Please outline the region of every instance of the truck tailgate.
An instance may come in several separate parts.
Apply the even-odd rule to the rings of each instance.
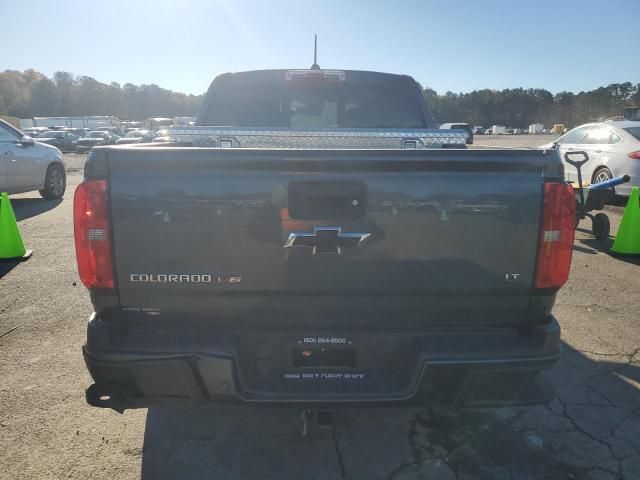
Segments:
[[[480,150],[283,150],[159,148],[108,148],[96,152],[92,161],[102,161],[108,169],[115,268],[120,307],[164,318],[179,316],[234,325],[301,327],[373,327],[398,328],[465,325],[514,326],[524,321],[533,286],[541,206],[542,185],[548,156],[556,153],[531,150],[484,151]]]

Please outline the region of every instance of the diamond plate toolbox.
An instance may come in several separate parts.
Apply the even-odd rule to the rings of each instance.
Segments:
[[[199,127],[171,127],[169,135],[170,141],[188,143],[196,147],[247,148],[292,149],[405,149],[448,148],[465,148],[466,133],[455,130],[427,129],[307,129],[303,130],[276,128],[213,127],[201,126]]]

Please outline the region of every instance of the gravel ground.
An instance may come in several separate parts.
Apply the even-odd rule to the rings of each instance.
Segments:
[[[123,415],[85,405],[84,390],[90,383],[81,355],[86,320],[92,310],[87,293],[77,279],[72,238],[72,191],[80,180],[84,155],[68,155],[69,192],[63,202],[43,201],[35,194],[16,195],[12,201],[26,244],[35,251],[29,262],[0,266],[0,479],[81,479],[233,478],[314,479],[586,479],[599,480],[640,478],[640,329],[638,322],[640,280],[638,260],[612,257],[607,253],[612,241],[597,242],[590,237],[587,222],[582,222],[577,235],[570,281],[559,294],[554,311],[562,326],[566,353],[547,377],[555,385],[556,398],[548,405],[525,408],[496,409],[459,413],[442,409],[351,409],[339,413],[334,429],[317,429],[301,438],[300,411],[285,409],[263,411],[246,408],[160,409],[128,411]],[[493,137],[476,137],[476,145],[497,142],[506,147],[539,145],[548,141],[544,136]],[[608,207],[615,233],[622,208]]]

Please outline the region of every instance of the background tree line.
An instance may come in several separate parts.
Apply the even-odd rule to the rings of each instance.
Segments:
[[[155,116],[195,116],[203,95],[189,95],[164,89],[154,84],[137,86],[130,83],[122,85],[115,83],[105,84],[87,76],[75,76],[68,72],[56,72],[51,79],[37,71],[31,69],[23,71],[6,70],[0,74],[0,113],[23,118],[38,116],[111,115],[123,119],[141,120]],[[454,93],[449,91],[442,95],[429,88],[422,90],[438,122],[462,121],[487,127],[496,124],[525,129],[530,123],[542,123],[549,127],[555,123],[563,123],[569,127],[606,117],[619,115],[625,106],[640,105],[640,83],[625,82],[575,94],[571,92],[561,92],[554,95],[543,89],[531,89],[477,90],[467,93]]]
[[[610,117],[621,115],[623,108],[629,106],[640,106],[640,83],[634,85],[630,82],[612,84],[585,92],[574,93],[563,91],[554,95],[545,89],[530,89],[478,90],[467,93],[455,93],[447,91],[443,96],[429,88],[424,89],[423,93],[436,119],[441,123],[460,121],[482,126],[503,125],[515,128],[526,128],[533,123],[542,123],[548,128],[557,123],[561,123],[569,127]]]
[[[140,86],[129,83],[122,85],[115,82],[108,84],[102,83],[89,76],[75,76],[68,72],[56,72],[51,79],[31,68],[23,72],[12,70],[6,70],[0,74],[0,113],[21,118],[30,118],[36,116],[112,115],[122,119],[142,120],[156,116],[191,116],[195,114],[202,100],[202,96],[189,95],[164,89],[154,84]]]

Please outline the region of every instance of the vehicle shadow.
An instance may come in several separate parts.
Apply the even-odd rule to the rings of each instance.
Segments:
[[[11,260],[0,260],[0,279],[1,279],[17,266],[17,265],[22,262],[19,261]]]
[[[514,478],[585,478],[589,469],[598,468],[625,471],[623,478],[640,478],[640,459],[636,464],[614,465],[624,453],[607,446],[614,434],[630,443],[637,453],[640,448],[640,417],[631,413],[640,407],[640,369],[632,354],[621,354],[580,352],[565,343],[563,357],[553,369],[540,375],[540,379],[553,385],[555,396],[550,403],[543,405],[456,411],[444,408],[353,408],[339,411],[334,428],[324,429],[315,428],[302,436],[301,408],[269,408],[218,406],[195,408],[152,408],[148,410],[142,461],[142,479],[258,478],[265,479],[368,478],[454,478],[465,472],[475,479]],[[409,476],[416,471],[424,471],[425,475]]]
[[[60,199],[54,199],[50,200],[37,198],[11,198],[11,204],[17,221],[24,220],[39,215],[55,208],[64,200]]]
[[[599,240],[595,238],[576,239],[574,245],[574,249],[581,252],[591,254],[604,253],[609,254],[612,246],[614,242],[614,238],[609,237],[603,240]]]
[[[582,253],[593,254],[604,253],[617,260],[632,264],[633,265],[640,265],[640,254],[636,255],[623,255],[612,252],[611,249],[614,243],[614,238],[610,237],[603,240],[599,240],[594,238],[580,239],[576,239],[573,249]],[[578,228],[577,230],[586,233],[590,233],[585,229]]]

